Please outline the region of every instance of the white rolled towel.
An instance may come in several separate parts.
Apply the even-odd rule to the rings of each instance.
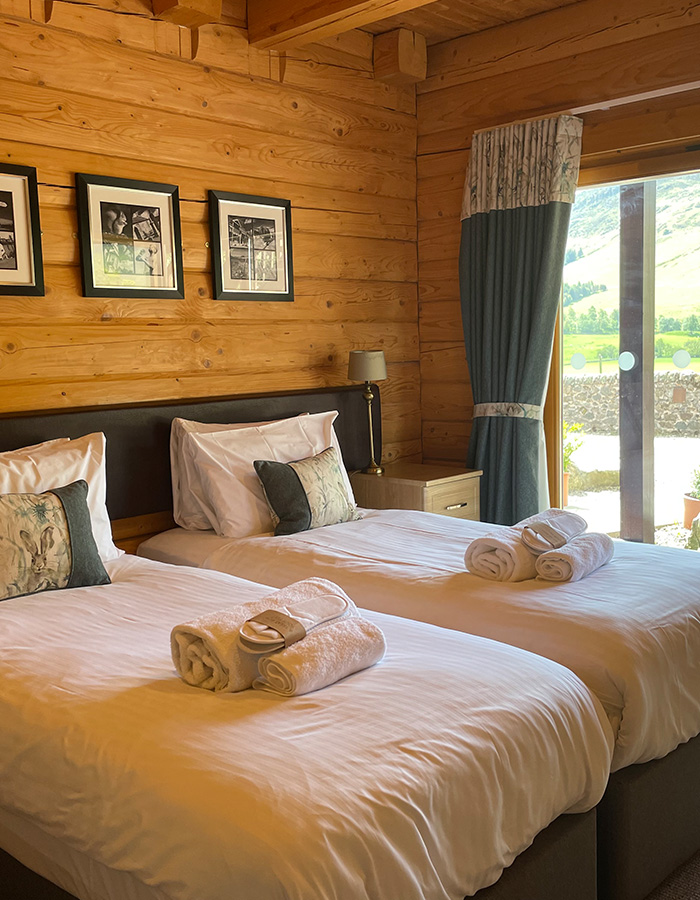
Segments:
[[[471,542],[467,548],[465,555],[465,566],[471,573],[483,578],[503,582],[516,582],[535,578],[535,556],[521,540],[522,527],[518,526],[503,527],[496,532],[492,532]]]
[[[266,691],[289,697],[316,691],[352,674],[375,664],[383,658],[386,648],[383,632],[375,625],[362,617],[351,617],[328,625],[309,634],[301,641],[271,655],[258,659],[259,677],[253,683],[254,689]]]
[[[240,631],[247,621],[259,614],[269,610],[278,610],[310,627],[332,609],[337,613],[342,609],[342,617],[356,617],[358,613],[355,605],[340,587],[329,581],[319,578],[312,578],[290,585],[259,600],[232,606],[197,618],[174,627],[171,634],[171,654],[177,672],[184,681],[193,686],[219,692],[236,692],[250,688],[258,674],[258,663],[262,655],[271,653],[279,648],[280,642],[271,642],[267,651],[251,653],[242,644]]]
[[[561,548],[571,540],[586,531],[588,522],[580,516],[570,511],[558,509],[550,509],[537,516],[519,523],[522,527],[522,542],[536,555],[552,550]]]
[[[536,578],[535,562],[537,554],[542,551],[526,544],[522,538],[526,528],[534,528],[541,524],[555,528],[558,522],[569,522],[568,528],[582,530],[586,527],[585,520],[564,510],[552,508],[527,518],[513,526],[503,527],[471,542],[465,553],[465,566],[471,573],[487,579],[504,582],[517,582]],[[579,522],[570,520],[571,515]],[[582,529],[579,523],[584,523]]]
[[[572,539],[561,549],[549,551],[539,556],[536,561],[536,570],[539,579],[552,582],[578,581],[605,565],[611,560],[614,554],[614,543],[606,533],[587,533]]]

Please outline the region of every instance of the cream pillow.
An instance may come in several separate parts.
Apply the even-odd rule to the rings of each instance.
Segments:
[[[336,410],[322,413],[282,420],[263,425],[205,434],[190,433],[183,437],[183,444],[191,455],[192,464],[196,469],[209,512],[209,526],[219,534],[230,537],[244,537],[273,531],[274,527],[262,486],[253,466],[254,459],[266,459],[285,463],[316,455],[334,444],[333,422],[338,414]],[[340,458],[341,469],[349,487],[349,479]],[[349,492],[350,501],[354,504],[354,496]]]
[[[193,458],[196,446],[184,439],[190,434],[213,434],[222,432],[237,431],[282,423],[290,423],[299,416],[277,420],[248,423],[218,424],[203,423],[179,418],[174,418],[171,425],[170,450],[173,497],[173,516],[178,525],[189,530],[209,530],[217,519],[216,513],[208,499]],[[345,485],[349,497],[354,506],[354,496],[348,474],[342,462],[342,454],[335,430],[331,424],[331,437],[330,444],[337,452]],[[299,415],[308,419],[317,416],[327,416],[328,413],[311,414],[304,412]],[[335,419],[338,412],[332,410]]]
[[[104,562],[120,557],[123,552],[114,546],[110,522],[106,506],[105,437],[103,433],[93,433],[74,440],[59,439],[13,451],[0,453],[0,494],[11,493],[40,493],[68,485],[82,479],[88,483],[88,505],[93,533],[100,557]]]
[[[205,434],[238,430],[272,423],[264,422],[222,424],[202,423],[177,417],[171,422],[170,453],[173,500],[173,515],[177,524],[188,530],[207,530],[211,528],[210,522],[214,515],[204,493],[197,470],[193,463],[191,449],[184,439],[187,434]]]

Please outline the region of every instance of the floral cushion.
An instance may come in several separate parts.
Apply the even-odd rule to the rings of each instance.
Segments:
[[[108,584],[110,580],[101,561],[93,534],[87,502],[88,486],[86,481],[80,480],[66,486],[42,493],[0,494],[0,600],[45,591],[99,584]]]
[[[275,526],[275,535],[291,534],[323,526],[341,523],[360,518],[354,503],[350,500],[341,471],[338,456],[334,448],[329,448],[317,455],[291,463],[280,463],[275,461],[257,460],[253,464],[262,483]]]

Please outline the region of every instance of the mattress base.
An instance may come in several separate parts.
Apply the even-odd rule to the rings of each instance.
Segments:
[[[562,815],[539,834],[531,846],[518,857],[495,884],[478,892],[474,896],[480,900],[560,900],[564,895],[569,900],[596,900],[596,864],[595,860],[596,826],[595,810],[584,814]],[[3,886],[3,900],[76,900],[73,896],[23,865],[5,851],[0,848],[0,882]]]
[[[613,774],[598,809],[598,838],[599,900],[642,900],[672,872],[700,849],[700,735],[674,750],[664,758],[639,765],[632,765]]]

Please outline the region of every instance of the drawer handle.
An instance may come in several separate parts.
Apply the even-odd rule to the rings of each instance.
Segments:
[[[459,503],[446,506],[445,509],[446,511],[450,511],[467,507],[469,505],[468,502]]]

